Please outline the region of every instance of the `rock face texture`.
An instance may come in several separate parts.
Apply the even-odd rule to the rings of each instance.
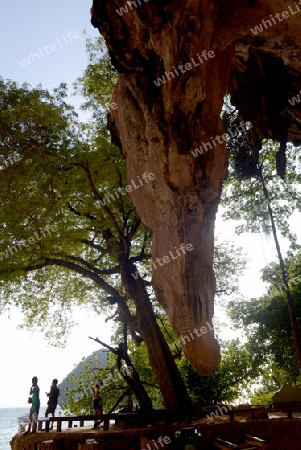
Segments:
[[[110,127],[114,142],[121,146],[127,162],[128,180],[140,180],[144,174],[154,173],[155,178],[140,189],[134,189],[130,194],[143,222],[153,230],[153,254],[152,275],[157,298],[164,307],[176,333],[182,337],[184,353],[198,372],[204,375],[212,374],[217,370],[220,359],[219,346],[211,329],[214,309],[215,278],[213,270],[214,224],[223,181],[227,175],[228,159],[220,116],[224,95],[230,91],[233,104],[239,109],[241,120],[252,122],[251,144],[260,143],[263,137],[273,137],[281,142],[277,161],[279,174],[284,174],[286,141],[291,139],[296,144],[301,142],[301,101],[293,105],[288,101],[299,94],[301,65],[301,5],[275,0],[256,1],[250,0],[227,1],[199,0],[138,0],[126,3],[122,0],[93,0],[92,23],[104,37],[114,65],[120,73],[113,97],[118,106],[110,116]],[[203,154],[193,155],[195,148],[203,148]]]

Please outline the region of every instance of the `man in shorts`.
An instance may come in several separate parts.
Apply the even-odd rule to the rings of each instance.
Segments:
[[[101,424],[100,419],[104,418],[103,417],[103,408],[102,397],[100,393],[100,386],[103,384],[101,380],[94,386],[93,391],[93,403],[94,415],[96,418],[94,422],[94,427],[96,427],[100,422]]]

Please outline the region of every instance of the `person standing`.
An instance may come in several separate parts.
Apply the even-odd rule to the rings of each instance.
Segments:
[[[94,415],[97,419],[94,422],[94,426],[97,426],[99,422],[99,418],[100,420],[103,416],[103,405],[102,398],[100,392],[100,385],[104,384],[100,380],[99,383],[96,384],[93,389],[93,403]]]
[[[38,381],[37,377],[35,375],[32,379],[32,385],[30,389],[29,395],[33,397],[28,398],[32,405],[29,414],[29,418],[27,434],[31,432],[31,427],[33,433],[36,432],[38,416],[40,407],[40,389],[37,383]]]
[[[60,391],[58,387],[57,388],[58,381],[57,379],[53,379],[49,394],[46,391],[46,394],[49,398],[47,405],[48,405],[45,413],[45,417],[48,417],[48,414],[52,414],[52,418],[54,415],[58,402],[58,398],[60,394]]]

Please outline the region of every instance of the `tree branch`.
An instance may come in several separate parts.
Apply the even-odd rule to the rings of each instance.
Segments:
[[[131,229],[127,235],[127,239],[130,241],[131,241],[136,232],[139,227],[141,223],[141,219],[138,217],[136,221],[132,226]]]
[[[108,251],[104,248],[99,245],[94,243],[94,242],[87,239],[82,239],[82,241],[81,242],[97,250],[98,250],[104,254],[108,253]]]
[[[87,213],[82,213],[78,211],[76,211],[74,207],[69,203],[71,202],[68,202],[67,205],[70,211],[76,215],[78,216],[82,216],[86,217],[91,220],[96,220],[96,216],[92,216],[91,214]]]
[[[94,338],[90,336],[88,338],[95,341],[96,342],[108,349],[114,354],[117,356],[118,356],[118,351],[109,345],[100,340],[96,337],[97,338]]]
[[[110,285],[103,279],[99,277],[97,273],[89,271],[89,270],[81,266],[70,261],[66,261],[53,258],[45,258],[44,262],[37,264],[33,266],[27,266],[22,269],[26,272],[37,270],[44,268],[48,266],[59,266],[67,268],[80,274],[84,277],[92,280],[106,292],[110,295],[115,297],[119,302],[125,302],[125,297],[122,297],[116,289]]]
[[[90,188],[96,199],[99,200],[101,205],[103,209],[110,218],[114,228],[124,243],[127,244],[126,240],[119,227],[114,216],[110,210],[102,200],[102,199],[97,190],[94,184],[91,173],[88,167],[87,167],[80,163],[71,163],[72,166],[78,167],[82,169],[85,173],[89,182]]]
[[[119,273],[119,266],[115,266],[114,268],[108,269],[99,269],[97,268],[87,261],[80,257],[78,257],[70,255],[63,256],[73,261],[78,262],[85,266],[95,273],[99,275],[106,275]]]

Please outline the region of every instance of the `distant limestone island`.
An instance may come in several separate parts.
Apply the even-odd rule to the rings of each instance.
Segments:
[[[98,369],[106,368],[107,360],[107,355],[109,350],[105,349],[101,349],[94,352],[89,356],[84,359],[77,365],[75,367],[58,386],[60,390],[60,394],[58,402],[59,406],[66,405],[67,401],[66,393],[67,389],[74,389],[74,384],[70,381],[66,380],[70,379],[74,374],[76,378],[80,378],[82,373],[89,362],[90,363],[92,360],[91,370],[95,371],[96,376],[98,373]],[[87,388],[92,388],[92,386],[87,386]],[[92,390],[91,395],[92,397]]]

